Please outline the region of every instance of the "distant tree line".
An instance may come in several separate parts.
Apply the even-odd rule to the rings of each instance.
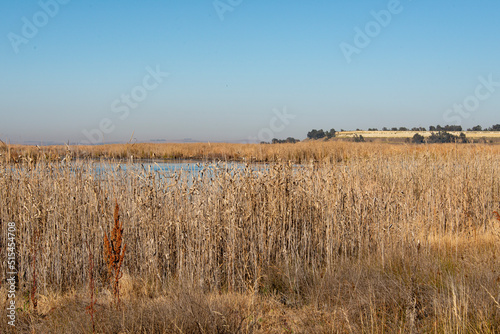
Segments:
[[[312,139],[320,139],[325,138],[329,139],[335,137],[336,133],[335,129],[332,128],[332,129],[328,131],[324,131],[323,129],[318,130],[314,129],[309,132],[308,131],[307,138]]]
[[[440,131],[436,133],[432,132],[430,137],[425,138],[417,132],[410,141],[417,144],[426,143],[467,143],[468,141],[466,137],[465,133],[461,132],[459,136],[454,135],[446,131]]]
[[[481,129],[483,128],[479,125],[476,126],[472,128],[467,129],[467,131],[500,131],[500,124],[498,124],[491,126],[492,127]]]
[[[435,126],[430,125],[432,126],[429,126],[429,131],[463,131],[462,127],[460,126],[451,125],[447,125],[443,127],[439,125]],[[426,131],[428,130],[424,127],[411,127],[413,128],[399,127],[400,128],[395,127],[389,128],[385,127],[381,129],[383,130],[381,131],[414,131],[412,132],[419,131]],[[369,131],[379,131],[376,129],[369,129]]]
[[[414,143],[448,143],[467,142],[466,134],[462,133],[458,136],[448,133],[451,132],[462,132],[463,130],[462,126],[458,125],[447,125],[443,126],[439,125],[434,126],[432,125],[427,129],[432,132],[430,137],[425,138],[417,132],[410,141]],[[333,128],[327,131],[320,129],[313,129],[307,133],[307,139],[330,139],[336,137],[337,132]],[[410,129],[405,127],[393,127],[391,128],[383,127],[381,131],[403,131],[422,132],[427,131],[426,127],[414,127]],[[500,124],[495,124],[488,128],[483,128],[479,125],[467,129],[467,131],[500,131]],[[272,144],[291,143],[296,143],[301,141],[292,137],[284,139],[272,138]],[[362,135],[355,134],[352,141],[361,142],[365,141]],[[368,131],[380,131],[376,128],[368,128]],[[260,142],[264,144],[269,142]],[[358,129],[355,131],[363,131]],[[345,131],[343,128],[341,132]]]
[[[281,140],[282,139],[273,138],[272,141],[273,144],[292,143],[296,143],[301,141],[292,137],[288,137],[288,138]]]
[[[447,125],[443,127],[439,125],[435,126],[431,126],[429,127],[429,131],[463,131],[462,127],[458,125]]]
[[[432,125],[428,127],[428,131],[438,131],[457,132],[464,131],[461,125],[447,125],[443,126],[439,125]],[[426,127],[414,127],[410,129],[405,127],[394,127],[390,128],[384,127],[383,126],[382,131],[427,131]],[[479,125],[467,129],[467,131],[500,131],[500,124],[496,124],[488,128],[483,128]],[[380,131],[376,128],[368,128],[368,131]]]

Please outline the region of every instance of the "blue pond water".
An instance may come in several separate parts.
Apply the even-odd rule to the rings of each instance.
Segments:
[[[93,165],[93,172],[98,175],[102,175],[110,173],[118,173],[127,171],[139,174],[146,173],[152,173],[157,174],[161,177],[169,177],[181,172],[189,174],[187,175],[196,176],[201,172],[210,173],[226,170],[230,172],[234,172],[245,168],[249,168],[254,171],[269,169],[267,164],[249,164],[233,162],[206,163],[192,162],[107,162],[95,162]]]

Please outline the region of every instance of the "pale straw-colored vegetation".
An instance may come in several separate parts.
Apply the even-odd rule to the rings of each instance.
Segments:
[[[397,146],[367,143],[304,143],[309,151],[293,145],[259,145],[240,148],[256,154],[260,146],[278,162],[266,165],[229,166],[222,163],[203,163],[201,171],[168,173],[121,163],[95,171],[101,163],[82,159],[54,162],[41,156],[16,163],[3,162],[0,166],[0,209],[2,250],[5,244],[7,221],[16,222],[19,280],[18,305],[18,329],[43,333],[92,333],[90,318],[84,311],[88,304],[89,249],[95,261],[96,312],[94,317],[97,332],[152,333],[324,333],[392,333],[494,333],[500,331],[500,223],[493,212],[500,209],[500,147],[483,145],[455,145]],[[119,312],[114,308],[103,250],[104,235],[112,229],[115,199],[119,205],[126,249],[120,282],[121,304]],[[33,240],[36,244],[36,261],[38,310],[34,313],[29,296],[32,283]],[[0,296],[0,316],[5,319],[6,290],[2,288]],[[10,329],[3,319],[0,331],[8,333]],[[6,273],[6,263],[1,261],[0,272]],[[301,161],[303,165],[294,165],[288,160]]]

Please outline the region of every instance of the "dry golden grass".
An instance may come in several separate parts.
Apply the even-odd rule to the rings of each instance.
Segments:
[[[120,144],[89,146],[49,146],[41,147],[14,145],[3,148],[3,155],[11,162],[33,162],[39,160],[65,161],[76,158],[109,159],[154,159],[177,160],[194,160],[209,161],[218,160],[225,161],[274,162],[280,160],[298,162],[306,162],[310,160],[323,160],[327,158],[342,159],[346,150],[367,150],[359,147],[355,147],[350,143],[335,145],[331,143],[305,143],[270,145],[262,144],[235,144],[225,143],[151,144],[147,143],[135,144]],[[387,150],[381,146],[380,149]]]
[[[13,220],[17,226],[19,283],[18,304],[19,329],[48,333],[87,333],[91,331],[90,317],[84,313],[88,304],[88,244],[95,258],[96,331],[108,333],[283,333],[361,333],[427,333],[494,333],[500,331],[500,258],[500,223],[492,212],[500,209],[500,147],[485,145],[396,145],[340,143],[302,143],[293,145],[219,146],[225,152],[241,150],[247,155],[263,148],[263,156],[282,161],[262,169],[229,167],[222,164],[206,164],[202,172],[192,175],[184,171],[171,175],[142,168],[114,168],[95,173],[96,162],[80,160],[55,163],[39,158],[35,161],[0,165],[0,214],[3,246],[6,238],[6,223]],[[120,281],[122,308],[117,312],[113,307],[102,243],[107,226],[112,222],[115,197],[119,204],[127,252],[123,265],[124,276]],[[33,314],[28,306],[32,276],[30,246],[36,231],[41,231],[38,237],[37,274],[38,314]],[[0,293],[0,317],[5,318],[5,288]],[[5,321],[0,323],[0,331],[8,334],[10,330]],[[302,166],[295,166],[286,160],[307,162]],[[2,260],[0,271],[5,274],[5,264]]]
[[[382,138],[374,139],[374,142],[361,145],[351,142],[343,142],[340,137],[340,141],[307,141],[294,144],[242,144],[220,143],[195,143],[177,144],[173,143],[157,144],[144,143],[136,144],[118,144],[91,146],[47,146],[41,147],[17,145],[10,145],[0,146],[0,160],[5,160],[17,163],[43,161],[65,162],[76,159],[117,159],[137,161],[139,159],[170,160],[225,161],[256,162],[283,162],[306,163],[313,161],[319,162],[336,163],[341,162],[352,157],[365,157],[382,155],[386,156],[413,154],[420,152],[438,153],[443,150],[442,146],[405,144],[397,138]],[[500,149],[493,144],[491,147],[478,145],[474,149],[494,151],[499,153]],[[398,145],[387,145],[379,140],[396,141],[400,141]]]

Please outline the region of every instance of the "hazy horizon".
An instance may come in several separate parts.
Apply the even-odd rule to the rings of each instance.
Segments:
[[[498,42],[500,2],[494,1],[442,1],[438,3],[423,0],[354,2],[350,1],[333,2],[320,0],[313,2],[222,0],[187,3],[183,1],[158,2],[41,0],[24,2],[1,2],[0,8],[4,16],[0,28],[4,38],[0,46],[4,61],[1,68],[0,139],[14,143],[101,143],[161,140],[170,141],[239,142],[291,137],[303,139],[311,129],[361,129],[389,127],[428,127],[432,125],[461,125],[464,129],[479,125],[486,127],[499,123],[500,99],[500,46]]]

